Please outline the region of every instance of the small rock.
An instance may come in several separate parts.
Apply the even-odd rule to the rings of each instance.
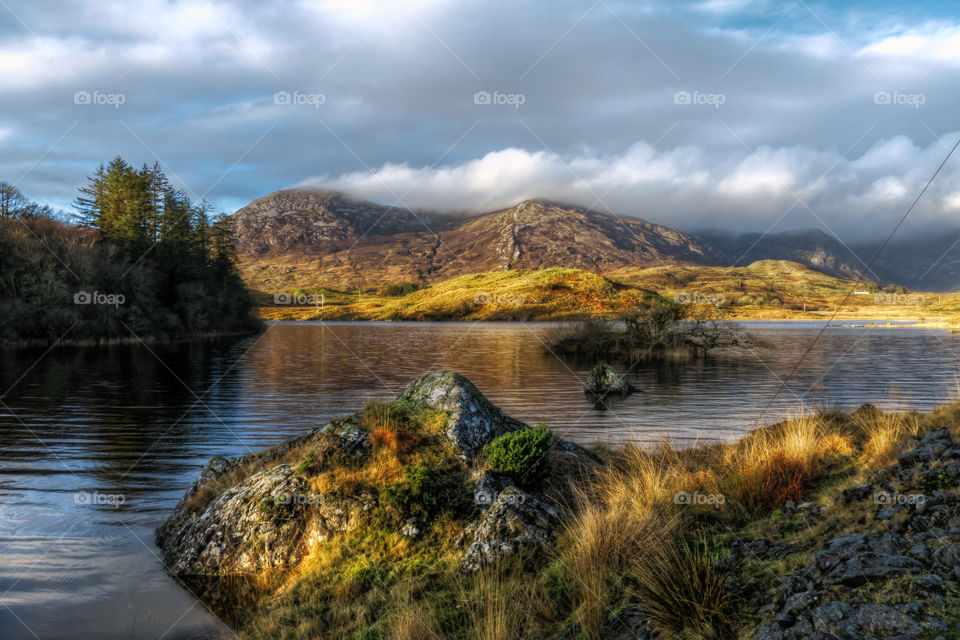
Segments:
[[[413,517],[406,520],[405,524],[401,527],[401,533],[407,537],[413,539],[415,539],[419,537],[421,533],[422,522],[420,518]]]
[[[924,563],[929,561],[931,554],[929,548],[924,544],[916,544],[907,551],[907,554]]]
[[[893,634],[910,634],[915,635],[924,631],[921,625],[906,615],[887,605],[877,604],[868,604],[859,608],[855,615],[855,621],[862,631],[872,634],[888,635]]]
[[[614,394],[624,396],[628,395],[635,390],[632,384],[625,377],[617,375],[612,366],[605,364],[599,364],[588,372],[585,387],[586,392],[598,398],[603,398],[609,395]]]
[[[930,591],[942,589],[944,582],[937,574],[925,574],[917,578],[917,584],[923,588]]]

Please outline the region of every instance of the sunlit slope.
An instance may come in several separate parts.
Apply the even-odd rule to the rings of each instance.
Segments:
[[[478,320],[552,320],[615,316],[638,302],[647,293],[657,293],[682,302],[720,305],[733,318],[793,318],[818,317],[833,311],[853,285],[852,281],[830,276],[788,261],[761,261],[745,267],[683,267],[623,268],[601,275],[577,269],[556,268],[539,270],[498,271],[455,277],[406,294],[398,287],[379,286],[356,290],[335,290],[308,286],[287,290],[294,299],[292,304],[273,304],[273,292],[265,292],[260,316],[270,320],[293,319],[440,320],[453,319]],[[951,304],[948,294],[919,295],[858,293],[849,300],[843,317],[888,318],[907,316],[912,318],[942,307],[945,314],[955,307],[960,309],[960,300]]]

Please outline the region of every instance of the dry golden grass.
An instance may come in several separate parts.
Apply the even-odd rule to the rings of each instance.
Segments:
[[[474,575],[461,577],[458,583],[461,605],[465,609],[469,622],[469,632],[466,637],[472,640],[514,640],[521,638],[534,640],[542,636],[534,619],[542,597],[534,581],[519,571],[516,564],[508,568],[499,566],[482,569]]]
[[[820,499],[890,460],[903,437],[932,428],[953,427],[960,421],[960,406],[952,405],[923,416],[864,411],[852,414],[803,414],[751,433],[735,444],[701,446],[680,450],[666,443],[650,451],[631,446],[609,453],[592,483],[577,493],[576,507],[553,547],[532,554],[515,556],[471,575],[454,572],[462,549],[451,544],[465,521],[448,515],[434,519],[427,549],[389,527],[355,532],[354,537],[319,545],[292,575],[291,583],[309,583],[325,622],[312,628],[334,629],[332,619],[345,630],[321,637],[357,637],[356,631],[377,625],[376,637],[417,640],[452,636],[480,640],[553,637],[560,633],[589,640],[610,637],[623,629],[611,614],[641,608],[663,639],[712,640],[736,637],[744,626],[739,595],[729,590],[730,566],[717,562],[725,533],[779,535],[784,516],[778,510],[788,500]],[[419,451],[406,451],[392,438],[411,429],[409,416],[370,404],[361,420],[374,433],[374,455],[360,467],[326,470],[312,480],[331,486],[381,486],[401,478],[405,464],[422,463]],[[396,582],[371,586],[357,566],[383,568],[419,554],[431,560],[424,568],[393,578]],[[723,504],[677,504],[677,492],[723,494]],[[287,602],[284,615],[296,617],[312,597],[303,593]],[[784,562],[783,571],[796,569],[801,556]],[[429,442],[430,432],[419,421],[419,435]],[[312,637],[306,631],[281,637]],[[270,621],[264,619],[258,629],[269,629]]]
[[[914,414],[885,413],[877,411],[853,413],[854,426],[861,432],[865,442],[863,446],[864,456],[876,464],[881,465],[891,462],[895,456],[898,443],[902,441],[905,436],[917,434],[920,427],[918,417]]]
[[[442,640],[443,636],[437,628],[435,616],[432,611],[427,611],[415,604],[410,604],[404,608],[393,624],[393,628],[389,636],[389,640]]]
[[[644,292],[657,292],[671,299],[677,294],[721,297],[731,320],[824,319],[832,315],[841,301],[846,300],[838,320],[871,320],[881,327],[893,320],[916,322],[919,326],[947,329],[960,326],[960,293],[926,293],[915,296],[919,303],[890,304],[871,295],[846,296],[854,282],[822,273],[789,261],[763,260],[744,267],[684,267],[622,268],[602,275],[576,269],[557,268],[478,273],[425,284],[421,289],[402,295],[387,295],[375,287],[361,293],[317,288],[323,277],[299,265],[263,269],[249,265],[242,265],[243,277],[251,289],[262,292],[293,291],[324,293],[325,306],[259,306],[257,315],[264,320],[413,320],[610,319],[637,302]],[[263,302],[269,305],[270,295],[262,293]]]
[[[734,567],[718,564],[699,539],[681,540],[668,536],[664,536],[644,554],[636,572],[638,586],[636,594],[652,626],[664,640],[724,640],[735,637],[740,604],[739,595],[729,589],[727,582],[734,573]]]
[[[565,579],[569,582],[573,601],[571,618],[584,638],[603,638],[610,616],[629,579],[638,581],[644,607],[664,638],[726,638],[735,624],[737,597],[726,590],[725,581],[730,571],[720,570],[704,547],[677,542],[698,538],[689,528],[696,518],[708,511],[721,514],[715,505],[676,504],[677,492],[701,492],[723,496],[723,517],[747,518],[804,497],[819,475],[824,457],[851,454],[854,447],[849,435],[827,426],[817,415],[803,415],[766,429],[758,430],[734,445],[698,447],[681,451],[665,443],[652,452],[629,446],[613,456],[591,489],[582,493],[579,509],[559,541]]]

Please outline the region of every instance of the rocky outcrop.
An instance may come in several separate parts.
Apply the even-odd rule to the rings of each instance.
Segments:
[[[762,625],[754,636],[756,640],[888,638],[906,639],[936,637],[958,621],[933,617],[927,608],[954,596],[944,586],[960,579],[960,497],[955,490],[960,483],[960,447],[954,444],[947,429],[927,433],[913,448],[899,457],[897,464],[876,471],[868,482],[848,489],[839,497],[848,509],[866,511],[862,532],[851,531],[829,538],[815,550],[811,563],[803,571],[783,577],[776,600],[761,607],[760,613],[774,616],[773,621]],[[867,595],[883,584],[893,585],[884,602],[870,601]],[[805,508],[805,518],[812,521],[820,517],[823,508]]]
[[[426,375],[410,384],[401,395],[401,400],[448,413],[448,418],[444,431],[447,438],[466,458],[472,459],[479,454],[484,446],[500,435],[528,427],[523,423],[510,418],[483,396],[469,380],[455,372],[441,371]]]
[[[373,446],[359,413],[332,422],[266,451],[234,459],[212,458],[169,517],[157,530],[156,538],[168,571],[178,579],[217,578],[229,574],[252,574],[295,566],[311,549],[335,535],[363,526],[377,509],[380,497],[371,492],[345,493],[338,488],[324,493],[311,492],[307,477],[312,471],[344,466],[357,469],[369,459]],[[512,477],[483,469],[474,473],[473,499],[480,516],[458,536],[465,548],[462,567],[474,569],[517,551],[550,543],[566,509],[573,502],[571,484],[583,483],[599,462],[590,452],[558,438],[546,455],[547,471],[536,487],[519,488]],[[465,476],[485,445],[501,434],[530,427],[511,418],[483,396],[469,380],[453,372],[442,371],[426,375],[410,384],[395,405],[440,412],[445,455]],[[396,530],[414,541],[430,523],[420,514],[400,523]]]
[[[331,535],[354,528],[376,506],[372,495],[346,497],[336,494],[316,494],[308,492],[305,478],[291,465],[274,463],[294,448],[306,445],[318,456],[318,463],[347,463],[366,457],[371,447],[366,432],[341,421],[334,421],[305,435],[260,453],[235,459],[212,458],[168,519],[157,528],[156,539],[169,572],[176,577],[252,573],[291,566],[301,559],[310,546],[320,543]],[[211,484],[221,483],[232,474],[246,469],[249,474],[217,495],[206,505],[197,503]]]
[[[472,524],[460,535],[470,543],[461,560],[461,568],[466,571],[475,571],[485,565],[492,564],[504,557],[514,554],[521,550],[544,546],[552,541],[554,533],[562,520],[560,510],[513,486],[509,486],[498,493],[493,502],[478,520]]]

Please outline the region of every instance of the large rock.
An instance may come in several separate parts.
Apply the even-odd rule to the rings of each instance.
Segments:
[[[364,464],[373,448],[359,415],[338,419],[270,449],[236,459],[213,458],[155,535],[169,573],[181,580],[219,578],[229,574],[252,574],[293,566],[313,547],[336,534],[361,526],[377,506],[377,497],[371,494],[345,495],[335,490],[325,494],[309,494],[306,477],[315,470]],[[573,444],[558,438],[547,454],[547,474],[533,487],[517,488],[509,476],[479,470],[474,477],[474,499],[484,513],[464,529],[461,538],[469,543],[463,566],[473,569],[525,548],[548,544],[561,520],[562,509],[574,502],[574,485],[582,484],[599,463],[595,456]],[[409,384],[399,400],[445,413],[444,435],[465,461],[473,460],[496,436],[529,427],[505,414],[482,395],[467,379],[453,372],[434,372]],[[418,538],[427,522],[408,520],[401,531],[410,538]],[[310,462],[298,472],[293,465]]]
[[[306,493],[307,481],[289,465],[279,465],[255,473],[215,498],[200,515],[181,514],[179,519],[169,519],[158,531],[157,538],[165,565],[173,576],[180,578],[234,574],[255,574],[264,570],[285,568],[295,565],[312,546],[327,539],[331,535],[355,528],[376,505],[373,496],[348,497]]]
[[[444,429],[447,438],[469,459],[476,457],[489,442],[502,434],[526,428],[525,424],[506,416],[504,412],[484,397],[471,382],[461,375],[450,371],[441,371],[428,374],[411,383],[402,394],[401,399],[422,406],[446,412],[449,418]]]
[[[306,481],[292,466],[277,463],[293,449],[308,445],[318,464],[353,464],[364,459],[371,448],[366,432],[347,421],[336,420],[267,450],[238,458],[226,459],[218,456],[211,459],[168,518],[156,530],[156,540],[169,573],[178,578],[247,573],[288,566],[297,562],[308,548],[333,534],[356,527],[362,516],[375,506],[372,496],[348,497],[306,493]],[[218,495],[207,486],[212,483],[226,484]],[[202,496],[205,492],[213,496],[206,505]],[[234,479],[229,474],[247,476]]]
[[[234,573],[255,573],[266,569],[283,567],[299,559],[303,517],[307,506],[289,498],[303,494],[307,482],[288,465],[278,466],[256,473],[214,499],[198,517],[185,519],[177,523],[166,523],[158,537],[164,561],[173,576],[189,576]]]
[[[485,565],[492,564],[523,549],[530,549],[546,545],[551,541],[561,521],[561,514],[556,508],[513,486],[503,489],[483,515],[464,532],[463,537],[472,541],[461,559],[461,568],[467,571],[475,571]]]

